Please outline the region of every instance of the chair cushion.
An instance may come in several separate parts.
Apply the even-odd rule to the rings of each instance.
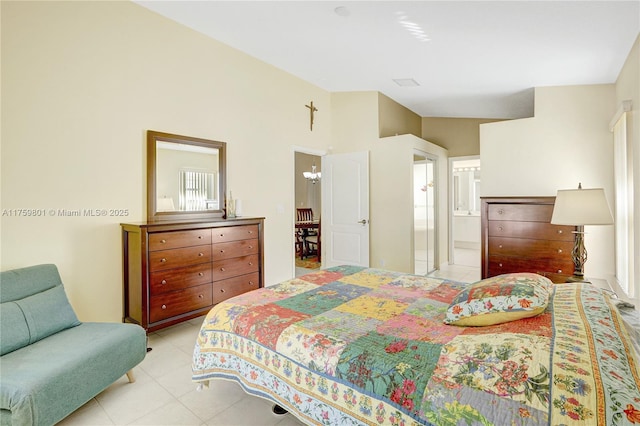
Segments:
[[[0,303],[18,300],[26,297],[49,289],[63,284],[62,283],[57,267],[52,264],[43,264],[0,272]]]
[[[0,354],[2,355],[36,342],[60,331],[79,325],[80,323],[67,299],[64,289],[61,285],[19,300],[0,304],[0,332],[2,336],[0,343]]]
[[[80,323],[67,298],[63,287],[61,285],[45,291],[22,299],[14,302],[20,307],[25,317],[29,331],[29,345],[60,331],[79,325]]]
[[[18,305],[14,302],[0,303],[0,355],[6,354],[29,344],[29,331],[26,320],[22,311]]]
[[[462,326],[488,326],[530,317],[540,314],[546,309],[549,297],[549,289],[553,284],[549,279],[540,275],[531,273],[515,273],[513,274],[504,274],[479,281],[466,288],[456,295],[447,310],[444,322],[448,324]]]

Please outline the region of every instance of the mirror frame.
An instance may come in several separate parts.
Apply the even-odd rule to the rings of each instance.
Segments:
[[[226,197],[226,143],[218,141],[166,133],[151,130],[147,130],[147,221],[179,220],[190,219],[222,218],[224,215],[224,208]],[[217,210],[181,211],[158,212],[157,209],[156,179],[157,175],[156,152],[156,146],[158,141],[176,143],[186,145],[216,148],[219,150],[219,171],[218,188],[221,208]]]

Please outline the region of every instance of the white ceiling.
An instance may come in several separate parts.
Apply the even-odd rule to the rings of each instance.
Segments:
[[[141,5],[331,92],[350,91],[379,91],[423,117],[519,118],[533,116],[533,87],[547,86],[614,83],[640,30],[640,0],[614,1],[345,1],[183,1],[135,1]],[[420,86],[400,87],[393,79],[413,79]]]

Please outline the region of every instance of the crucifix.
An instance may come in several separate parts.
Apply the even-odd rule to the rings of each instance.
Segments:
[[[317,112],[318,110],[318,109],[314,107],[313,102],[312,100],[309,105],[305,105],[305,107],[309,108],[310,112],[310,129],[312,132],[313,128],[314,116],[314,112]]]

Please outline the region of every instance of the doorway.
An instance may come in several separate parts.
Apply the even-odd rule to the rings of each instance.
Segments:
[[[437,201],[436,191],[437,185],[437,159],[417,150],[414,154],[413,176],[414,232],[414,273],[418,275],[425,275],[436,270],[438,262],[437,255]]]
[[[480,160],[479,156],[450,158],[451,196],[452,202],[450,224],[451,222],[450,253],[451,264],[481,268],[481,219],[480,214],[481,206],[480,201],[481,173]]]
[[[294,229],[293,227],[295,276],[306,274],[321,267],[321,258],[318,252],[318,242],[312,242],[310,237],[318,238],[318,230],[322,206],[322,179],[321,164],[322,156],[318,154],[303,152],[296,150],[294,154],[294,186],[295,190],[294,199]],[[300,224],[298,220],[298,209],[311,209],[311,223]]]

